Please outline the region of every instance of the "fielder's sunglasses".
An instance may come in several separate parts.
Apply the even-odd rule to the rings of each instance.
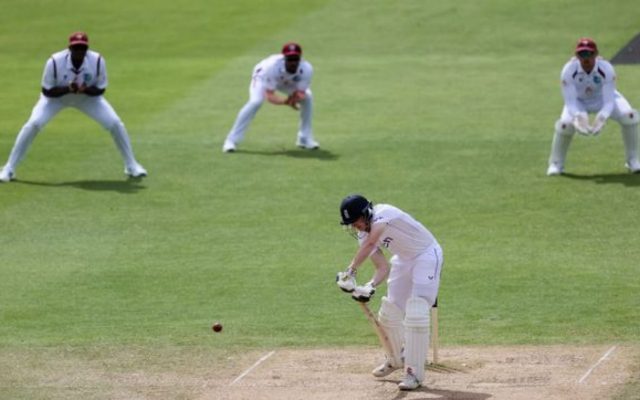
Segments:
[[[579,51],[577,54],[579,58],[586,59],[592,57],[595,53],[596,52],[585,50],[581,50],[583,51]]]

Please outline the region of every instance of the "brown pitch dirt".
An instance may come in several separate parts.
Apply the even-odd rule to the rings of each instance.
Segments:
[[[257,354],[247,359],[245,371],[227,370],[228,375],[204,393],[199,399],[315,399],[319,400],[358,399],[369,400],[386,399],[509,400],[570,400],[609,399],[630,377],[631,355],[639,349],[616,347],[606,358],[602,359],[613,346],[495,347],[446,348],[441,350],[442,365],[429,367],[425,387],[413,392],[401,392],[396,388],[402,373],[398,371],[383,379],[375,379],[369,374],[380,358],[380,351],[376,349],[322,350],[278,350],[237,380],[265,354]]]
[[[161,349],[144,347],[136,348],[52,348],[21,350],[0,350],[0,399],[107,399],[280,400],[360,400],[422,400],[431,399],[454,400],[609,400],[630,378],[637,366],[631,365],[640,355],[640,347],[627,345],[559,346],[545,346],[446,347],[440,350],[441,364],[428,368],[426,386],[412,392],[400,392],[397,387],[402,371],[397,371],[383,379],[374,379],[369,372],[381,361],[381,350],[374,347],[330,349],[281,349],[241,352],[176,347]]]

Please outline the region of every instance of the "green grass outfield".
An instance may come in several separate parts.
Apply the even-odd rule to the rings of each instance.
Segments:
[[[106,57],[110,85],[106,95],[127,126],[138,158],[151,175],[141,183],[125,181],[119,156],[107,132],[77,111],[65,110],[40,133],[17,172],[19,181],[0,187],[0,354],[36,348],[71,349],[95,346],[200,347],[217,349],[363,345],[376,341],[357,308],[334,285],[334,274],[347,265],[357,245],[339,226],[338,204],[344,195],[359,191],[377,202],[389,202],[410,212],[434,232],[446,252],[439,313],[443,345],[487,344],[638,343],[640,339],[639,229],[640,177],[626,174],[619,127],[611,122],[599,138],[575,137],[566,166],[572,177],[549,178],[544,175],[554,125],[562,106],[558,77],[579,36],[594,36],[607,59],[637,33],[640,12],[635,1],[582,2],[578,1],[363,1],[278,0],[190,1],[178,6],[169,1],[3,1],[0,17],[0,164],[6,160],[16,135],[37,100],[43,65],[50,54],[65,47],[69,32],[86,29],[93,47]],[[308,153],[294,148],[298,119],[292,111],[264,104],[237,154],[221,154],[222,143],[247,95],[252,66],[290,40],[299,41],[314,69],[314,132],[323,150]],[[640,108],[640,66],[617,66],[618,87],[635,108]],[[215,319],[224,322],[226,335],[213,336],[209,327]]]

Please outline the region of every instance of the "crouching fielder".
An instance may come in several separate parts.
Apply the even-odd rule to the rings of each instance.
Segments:
[[[384,362],[372,372],[375,377],[383,377],[400,368],[404,368],[404,376],[399,385],[400,390],[412,390],[418,388],[425,379],[425,366],[429,346],[430,310],[437,298],[443,261],[442,250],[432,233],[410,215],[392,205],[384,204],[374,205],[361,195],[351,195],[344,198],[340,206],[341,224],[349,226],[358,238],[360,246],[345,272],[338,272],[337,283],[341,289],[351,293],[354,300],[367,302],[375,292],[375,288],[387,279],[387,296],[383,297],[378,315],[379,321],[391,342]],[[356,271],[368,257],[376,268],[372,281],[358,287],[355,281]],[[383,247],[393,254],[390,265],[382,251]]]
[[[593,39],[583,38],[578,41],[575,50],[575,55],[565,65],[561,73],[562,93],[564,100],[564,106],[560,118],[556,123],[547,172],[549,176],[560,175],[564,173],[565,161],[570,144],[576,131],[581,135],[590,136],[599,135],[608,119],[614,120],[620,125],[625,152],[625,165],[631,173],[640,173],[640,161],[638,157],[638,133],[639,115],[637,110],[633,109],[624,96],[616,90],[616,75],[612,64],[599,56],[598,47]],[[592,125],[589,121],[589,113],[596,114]]]

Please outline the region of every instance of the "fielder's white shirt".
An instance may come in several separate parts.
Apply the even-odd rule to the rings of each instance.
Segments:
[[[372,226],[384,225],[384,230],[377,247],[385,248],[395,255],[402,259],[409,260],[414,259],[427,251],[433,245],[438,243],[432,233],[419,222],[405,212],[393,206],[386,204],[376,204],[373,208],[373,216],[371,222]],[[361,244],[369,234],[366,232],[359,232],[358,237]]]
[[[95,86],[101,89],[106,89],[108,82],[105,62],[99,53],[89,50],[87,52],[80,68],[76,70],[72,63],[69,49],[65,49],[52,55],[46,63],[42,79],[42,87],[46,89],[50,89],[54,87],[67,86],[70,82],[75,81],[78,85]]]
[[[564,66],[561,73],[562,90],[564,101],[568,111],[572,117],[578,112],[589,112],[593,113],[597,112],[607,119],[611,114],[614,108],[614,98],[619,94],[616,90],[616,76],[613,66],[607,61],[597,56],[595,66],[591,72],[587,73],[583,70],[579,60],[574,56]]]
[[[284,54],[274,54],[258,63],[254,69],[254,79],[258,80],[263,86],[265,90],[276,90],[287,94],[291,94],[296,91],[306,91],[310,86],[313,73],[313,69],[310,63],[303,59],[300,62],[297,71],[292,74],[286,71]]]

